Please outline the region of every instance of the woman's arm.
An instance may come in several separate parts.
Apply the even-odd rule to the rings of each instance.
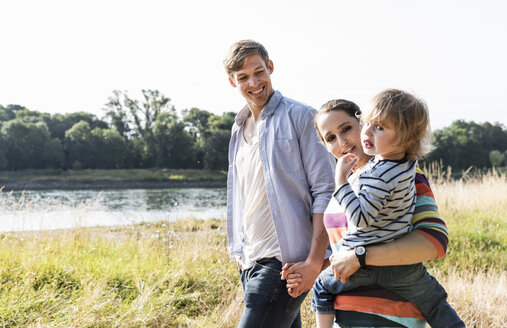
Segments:
[[[412,223],[415,230],[396,240],[382,244],[367,246],[366,264],[375,266],[398,265],[408,265],[444,257],[447,249],[448,239],[446,226],[439,213],[429,184],[422,171],[417,168],[416,181],[417,199]],[[353,250],[343,250],[331,256],[331,264],[336,276],[346,281],[350,275],[354,273],[360,266]]]
[[[423,172],[417,169],[416,176],[416,188],[417,196],[415,209],[412,223],[414,227],[413,231],[398,239],[387,243],[369,246],[367,246],[366,264],[376,266],[399,265],[408,265],[444,257],[447,251],[448,237],[446,226],[438,211],[431,188]],[[345,281],[356,271],[361,267],[353,250],[342,250],[332,255],[330,259],[335,275]],[[289,287],[297,287],[302,278],[298,275],[289,275],[287,282]]]
[[[406,265],[418,263],[437,258],[438,252],[432,243],[421,234],[415,231],[413,231],[394,241],[388,243],[370,246],[366,247],[367,251],[366,258],[366,265],[378,266],[395,265]],[[360,264],[353,250],[342,250],[337,253],[333,254],[330,259],[332,267],[336,277],[341,279],[345,283],[350,276],[360,268]]]

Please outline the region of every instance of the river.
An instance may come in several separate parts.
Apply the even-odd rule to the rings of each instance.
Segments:
[[[165,189],[127,189],[93,190],[46,190],[22,192],[0,192],[0,231],[22,231],[64,229],[88,226],[130,225],[143,222],[170,221],[192,217],[200,219],[208,219],[212,218],[225,219],[226,213],[226,188],[167,188]]]

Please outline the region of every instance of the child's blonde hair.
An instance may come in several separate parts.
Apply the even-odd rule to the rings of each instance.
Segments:
[[[398,137],[395,145],[405,148],[407,158],[413,160],[423,158],[430,150],[430,141],[431,133],[428,109],[424,101],[416,96],[404,91],[395,89],[387,89],[378,94],[373,100],[373,109],[365,115],[361,116],[361,122],[364,126],[366,122],[389,126],[397,131]]]

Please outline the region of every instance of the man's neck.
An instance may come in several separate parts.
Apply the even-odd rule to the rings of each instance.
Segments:
[[[260,115],[264,107],[260,108],[255,106],[250,106],[249,104],[249,110],[250,108],[251,115],[253,118],[255,122],[257,122]]]
[[[272,90],[267,102],[265,104],[261,105],[257,105],[253,103],[247,103],[253,118],[256,123],[262,111],[269,102],[274,93],[274,90]]]

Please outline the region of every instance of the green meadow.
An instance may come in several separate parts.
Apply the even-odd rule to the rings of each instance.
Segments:
[[[242,292],[237,271],[227,252],[227,240],[224,221],[190,218],[182,221],[119,227],[80,228],[69,230],[11,233],[0,233],[0,327],[235,327],[241,314],[242,304]],[[433,181],[432,185],[439,208],[450,232],[450,243],[446,258],[425,263],[431,272],[448,290],[449,300],[469,327],[502,327],[507,321],[507,245],[506,212],[507,178],[505,174],[491,173],[483,176],[455,181]],[[303,305],[302,312],[304,327],[315,327],[315,322],[309,305],[310,295]]]

